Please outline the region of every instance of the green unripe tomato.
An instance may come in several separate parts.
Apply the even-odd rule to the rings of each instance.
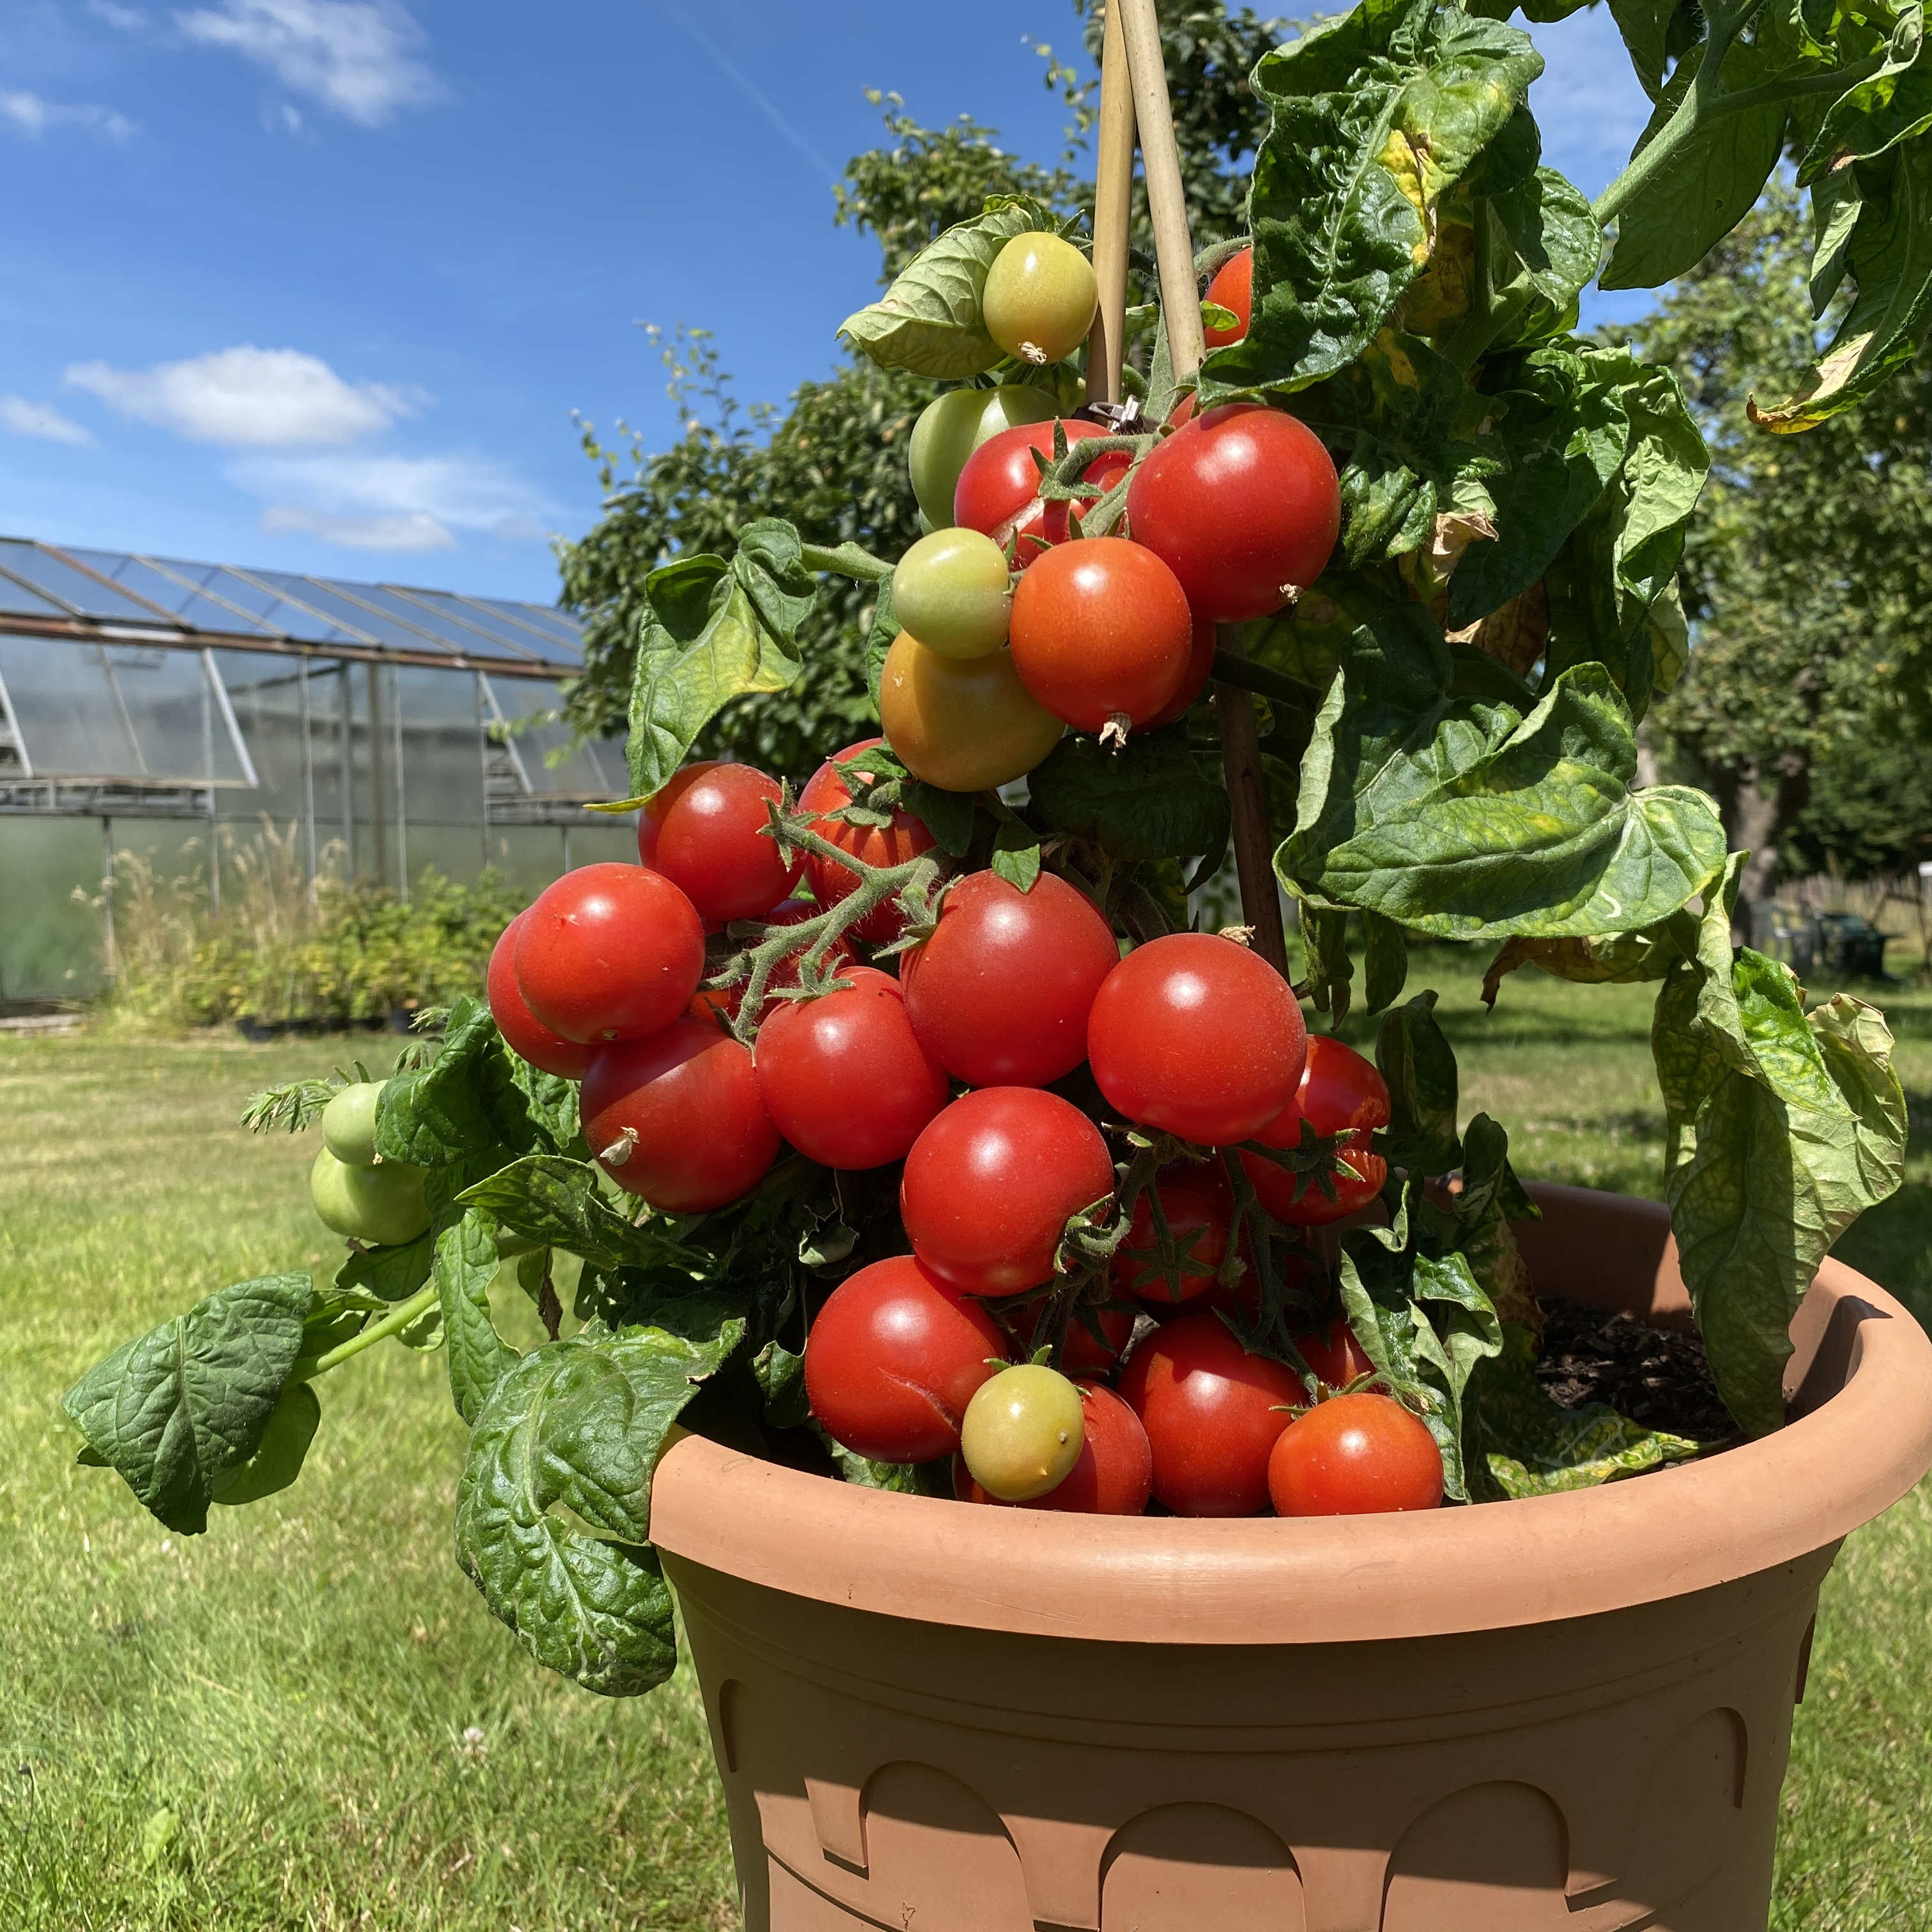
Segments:
[[[911,481],[921,512],[935,528],[952,525],[954,494],[960,472],[975,448],[1007,428],[1052,419],[1058,412],[1057,400],[1043,390],[1018,384],[991,388],[958,388],[940,395],[923,410],[915,424],[910,442],[909,465]]]
[[[310,1179],[312,1204],[322,1222],[338,1234],[374,1246],[392,1246],[410,1241],[428,1229],[432,1216],[424,1196],[422,1170],[392,1162],[367,1168],[348,1166],[325,1148],[318,1152]]]
[[[900,560],[892,580],[893,608],[903,627],[930,649],[944,656],[959,659],[978,658],[999,649],[1007,640],[1010,610],[1009,566],[1000,545],[980,531],[952,526],[935,531],[916,542]]]
[[[210,1485],[215,1503],[238,1506],[255,1502],[289,1486],[296,1480],[320,1423],[320,1404],[312,1385],[302,1382],[285,1389],[269,1419],[255,1452],[247,1460],[214,1476]]]
[[[348,1085],[340,1090],[323,1109],[321,1122],[325,1144],[338,1160],[352,1167],[368,1168],[377,1162],[375,1142],[377,1106],[383,1083],[365,1082]]]
[[[1079,250],[1064,238],[1041,232],[1016,236],[995,257],[986,278],[982,298],[982,316],[988,332],[1008,355],[1036,366],[1060,362],[1088,338],[1098,304],[1097,281],[1091,264]]]
[[[1064,1480],[1078,1461],[1084,1442],[1084,1412],[1081,1391],[1065,1376],[1046,1366],[1028,1364],[1005,1369],[980,1386],[968,1403],[962,1428],[962,1451],[969,1472],[988,1494],[1009,1503],[1029,1501],[1048,1493]]]

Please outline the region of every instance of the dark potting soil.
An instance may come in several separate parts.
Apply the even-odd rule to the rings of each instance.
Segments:
[[[1702,1340],[1694,1334],[1657,1330],[1642,1324],[1627,1314],[1612,1314],[1566,1300],[1551,1300],[1543,1303],[1546,1322],[1542,1354],[1536,1366],[1537,1378],[1554,1400],[1567,1408],[1600,1401],[1648,1427],[1687,1436],[1716,1449],[1740,1440],[1736,1424],[1720,1399]]]

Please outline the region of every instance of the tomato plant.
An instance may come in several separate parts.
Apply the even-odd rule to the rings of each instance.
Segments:
[[[1114,1168],[1098,1130],[1084,1114],[1060,1096],[1034,1088],[980,1088],[951,1102],[922,1132],[907,1158],[901,1186],[902,1216],[915,1252],[932,1271],[966,1291],[1003,1296],[1048,1280],[1064,1227],[1071,1216],[1110,1199],[1114,1183]]]
[[[982,1307],[910,1256],[900,1255],[860,1268],[833,1290],[811,1326],[803,1370],[812,1410],[835,1440],[860,1456],[888,1462],[923,1462],[956,1451],[967,1406],[1006,1354],[1004,1336]]]
[[[1131,1407],[1102,1382],[1076,1378],[1084,1406],[1083,1438],[1079,1456],[1064,1479],[1046,1493],[1006,1506],[1080,1514],[1136,1516],[1144,1514],[1151,1496],[1152,1458],[1146,1432]],[[962,1457],[955,1462],[955,1491],[961,1501],[996,1504],[1007,1500],[993,1496],[976,1481]]]
[[[719,924],[766,915],[790,894],[800,875],[800,861],[786,858],[769,832],[768,805],[779,802],[782,790],[776,780],[747,764],[703,762],[686,767],[647,802],[638,819],[640,862],[679,887],[705,922]]]
[[[1073,1070],[1086,1056],[1088,1018],[1099,988],[1120,958],[1118,944],[1105,916],[1079,890],[1052,873],[1042,873],[1027,892],[989,871],[969,874],[948,889],[932,935],[902,957],[907,1011],[922,1044],[949,1073],[973,1086],[1044,1086]]]
[[[1076,417],[1017,425],[990,438],[973,452],[960,471],[952,508],[952,522],[984,533],[1012,554],[1022,571],[1058,539],[1044,527],[1049,509],[1060,509],[1058,527],[1063,538],[1066,531],[1064,507],[1048,504],[1040,497],[1040,460],[1052,458],[1057,438],[1069,445],[1107,434],[1103,426]]]
[[[1184,1516],[1238,1516],[1256,1514],[1268,1505],[1270,1455],[1290,1418],[1288,1411],[1307,1400],[1298,1377],[1277,1360],[1246,1352],[1217,1315],[1185,1313],[1165,1324],[1133,1350],[1124,1372],[1120,1391],[1141,1420],[1152,1449],[1154,1494],[1164,1506]]]
[[[1130,952],[1109,974],[1095,998],[1088,1024],[1088,1057],[1102,1094],[1129,1118],[1204,1144],[1220,1145],[1246,1139],[1277,1118],[1296,1090],[1305,1062],[1306,1028],[1288,983],[1263,958],[1232,940],[1208,934],[1176,934],[1154,940]]]
[[[520,913],[506,928],[493,948],[486,971],[487,998],[493,1017],[509,1048],[531,1065],[562,1078],[580,1080],[597,1049],[594,1045],[569,1040],[536,1018],[525,1000],[515,976],[514,955],[518,937],[526,914]]]
[[[1129,488],[1126,510],[1135,538],[1168,564],[1194,611],[1218,622],[1238,622],[1268,616],[1320,577],[1338,539],[1341,515],[1340,487],[1334,463],[1318,436],[1298,420],[1280,410],[1232,402],[1195,416],[1157,446],[1138,470]]]
[[[1388,1088],[1373,1064],[1333,1036],[1316,1034],[1307,1038],[1306,1066],[1293,1100],[1276,1118],[1252,1137],[1268,1146],[1290,1149],[1299,1145],[1304,1121],[1319,1138],[1346,1136],[1332,1179],[1332,1199],[1318,1185],[1298,1177],[1262,1155],[1243,1152],[1241,1163],[1263,1206],[1278,1220],[1295,1226],[1323,1225],[1360,1212],[1376,1198],[1387,1177],[1387,1162],[1372,1149],[1372,1132],[1388,1124],[1391,1112]]]
[[[424,1196],[423,1171],[398,1162],[358,1166],[342,1162],[326,1147],[318,1150],[309,1176],[311,1202],[319,1218],[334,1232],[371,1246],[393,1246],[411,1241],[428,1228],[432,1216]]]
[[[778,1132],[807,1157],[838,1169],[867,1169],[902,1159],[950,1095],[946,1072],[916,1038],[899,982],[886,973],[854,966],[840,974],[848,986],[809,999],[780,1000],[760,1029],[754,1054],[759,1090]]]
[[[1433,1509],[1443,1501],[1444,1478],[1442,1456],[1426,1425],[1399,1402],[1386,1395],[1360,1393],[1333,1396],[1309,1408],[1294,1420],[1274,1443],[1267,1470],[1268,1490],[1276,1513],[1285,1516],[1328,1516]]]
[[[580,1102],[584,1137],[603,1169],[622,1189],[669,1213],[692,1213],[722,1206],[747,1192],[776,1158],[781,1138],[762,1099],[751,1052],[706,1022],[682,1016],[657,1033],[640,1040],[617,1042],[602,1050],[583,1078]]]
[[[854,796],[841,768],[860,754],[883,745],[884,740],[874,736],[850,746],[826,760],[802,789],[798,803],[814,832],[861,862],[878,868],[898,864],[932,848],[935,841],[923,821],[895,806],[885,826],[850,824],[828,815],[852,804]],[[836,860],[813,854],[805,862],[805,875],[819,904],[830,905],[851,893],[860,884],[856,873]],[[853,932],[852,938],[874,944],[890,940],[902,928],[903,919],[890,902],[874,909]],[[861,773],[860,791],[870,788],[871,776]]]

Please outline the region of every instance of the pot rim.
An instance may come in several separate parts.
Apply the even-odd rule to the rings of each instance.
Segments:
[[[1100,1517],[981,1507],[836,1483],[686,1434],[667,1450],[654,1478],[650,1532],[656,1546],[684,1560],[794,1595],[890,1616],[1004,1632],[1113,1642],[1240,1645],[1352,1642],[1436,1636],[1600,1614],[1715,1587],[1795,1561],[1835,1542],[1898,1501],[1932,1467],[1932,1341],[1909,1311],[1863,1275],[1828,1258],[1792,1325],[1797,1351],[1786,1384],[1798,1414],[1782,1430],[1702,1461],[1598,1487],[1466,1509],[1306,1520]],[[1658,1203],[1546,1186],[1530,1191],[1557,1216],[1656,1256],[1654,1288],[1624,1271],[1619,1304],[1653,1314],[1682,1299],[1665,1211]]]

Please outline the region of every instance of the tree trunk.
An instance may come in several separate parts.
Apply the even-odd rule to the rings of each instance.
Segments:
[[[1756,759],[1742,760],[1714,773],[1714,786],[1731,849],[1749,852],[1739,884],[1734,932],[1742,944],[1758,944],[1764,935],[1756,932],[1756,906],[1771,897],[1779,878],[1779,842],[1808,802],[1811,764],[1808,749],[1792,748],[1779,754],[1768,774]]]

